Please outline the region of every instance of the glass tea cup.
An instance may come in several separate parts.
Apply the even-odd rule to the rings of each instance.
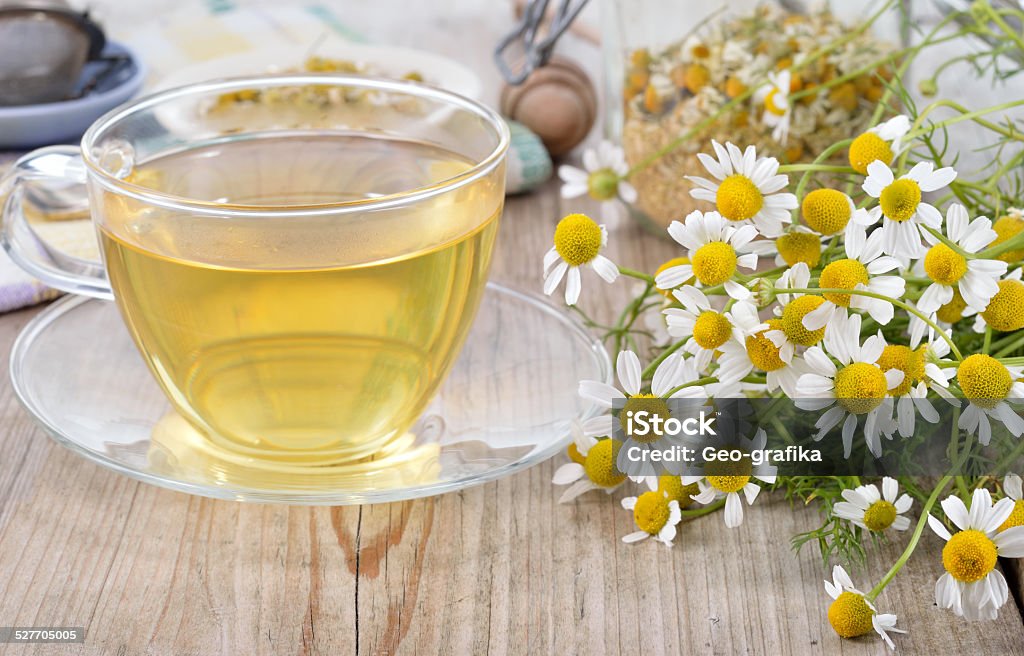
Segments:
[[[104,115],[84,135],[80,148],[61,146],[39,149],[20,159],[0,183],[3,206],[2,245],[18,265],[53,288],[115,301],[132,338],[173,407],[214,446],[240,456],[317,466],[370,459],[411,425],[427,405],[457,357],[483,293],[503,203],[508,130],[500,116],[472,100],[422,84],[342,75],[286,75],[215,81],[161,92]],[[41,226],[88,209],[98,237],[100,262],[64,254],[41,238]]]

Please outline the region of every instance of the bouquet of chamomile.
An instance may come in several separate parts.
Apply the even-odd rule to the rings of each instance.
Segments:
[[[866,558],[866,543],[886,536],[907,546],[880,581],[858,587],[838,564],[824,587],[833,600],[826,619],[845,638],[876,632],[891,647],[898,620],[875,605],[877,597],[908,561],[927,529],[945,544],[934,596],[937,605],[966,620],[995,619],[1010,595],[997,558],[1024,558],[1024,505],[1020,469],[1024,456],[1024,215],[1024,127],[1011,117],[1024,99],[974,109],[947,99],[931,100],[941,86],[940,75],[958,61],[998,80],[1020,71],[1004,69],[1007,56],[1024,52],[1023,36],[1011,26],[1024,24],[1024,12],[981,2],[968,11],[949,13],[937,27],[864,69],[892,68],[869,129],[824,148],[811,163],[781,165],[776,157],[741,143],[711,141],[699,158],[706,172],[678,180],[703,207],[673,221],[666,231],[678,246],[678,257],[637,270],[619,266],[606,256],[608,229],[584,214],[570,214],[559,221],[543,262],[545,294],[560,292],[592,327],[601,327],[615,354],[615,382],[581,380],[578,394],[608,411],[573,427],[573,440],[553,479],[566,503],[583,494],[631,487],[621,503],[637,524],[625,542],[657,541],[670,546],[689,520],[719,514],[727,526],[742,530],[744,512],[756,512],[755,499],[764,488],[819,506],[822,526],[793,538],[794,547],[816,542],[826,563],[833,557],[848,563]],[[714,407],[722,400],[742,398],[796,407],[808,423],[807,442],[834,449],[834,458],[864,463],[938,442],[942,471],[915,467],[906,457],[896,476],[878,475],[879,469],[793,473],[753,459],[724,468],[636,475],[621,468],[623,416],[685,398]],[[586,193],[603,202],[630,202],[636,195],[621,148],[604,143],[584,156],[585,169],[561,167],[565,197]],[[870,26],[881,11],[833,44],[794,63],[789,75],[767,74],[761,84],[722,109],[768,112],[785,139],[788,80]],[[614,325],[601,325],[575,307],[582,294],[602,292],[586,268],[611,285],[632,277],[632,294]],[[911,95],[901,82],[919,52],[954,39],[976,39],[977,47],[944,64]],[[989,137],[976,147],[989,163],[976,171],[960,171],[952,143],[967,125]],[[748,443],[750,452],[764,447],[766,429],[791,439],[792,425],[768,413]]]

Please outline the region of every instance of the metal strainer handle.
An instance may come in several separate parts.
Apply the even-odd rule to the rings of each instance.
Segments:
[[[524,9],[522,18],[512,31],[502,38],[494,52],[494,61],[504,79],[511,85],[520,85],[537,68],[545,65],[550,58],[556,42],[567,29],[590,0],[561,0],[548,30],[542,37],[540,29],[550,0],[531,0]],[[517,53],[524,59],[518,68],[514,68],[511,58]]]

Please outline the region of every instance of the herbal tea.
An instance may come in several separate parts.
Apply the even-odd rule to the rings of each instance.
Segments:
[[[257,456],[326,464],[367,457],[417,418],[450,368],[469,329],[484,288],[501,208],[501,193],[492,185],[474,184],[409,205],[351,214],[309,215],[312,206],[371,199],[434,185],[472,168],[470,162],[450,152],[422,143],[361,136],[293,134],[223,142],[163,156],[136,166],[128,181],[165,193],[225,206],[260,206],[277,211],[294,208],[303,217],[259,216],[223,224],[197,213],[168,216],[172,211],[112,195],[102,197],[100,234],[107,270],[128,327],[154,374],[180,411],[217,444]]]

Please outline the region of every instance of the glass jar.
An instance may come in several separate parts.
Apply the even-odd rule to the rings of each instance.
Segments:
[[[711,210],[711,204],[690,198],[692,186],[683,176],[711,177],[696,155],[712,152],[710,140],[756,146],[758,155],[774,156],[784,164],[811,161],[828,146],[866,130],[891,78],[890,66],[874,65],[895,47],[874,36],[874,28],[856,36],[828,54],[801,65],[808,55],[851,33],[850,27],[824,7],[808,11],[803,3],[790,0],[780,6],[748,0],[731,0],[727,10],[713,2],[664,2],[660,0],[604,0],[604,45],[606,97],[606,137],[623,145],[632,184],[639,193],[630,213],[662,235],[667,225],[696,209]],[[788,135],[777,129],[780,108],[773,105],[770,81],[789,71]],[[891,18],[881,28],[892,28]]]

